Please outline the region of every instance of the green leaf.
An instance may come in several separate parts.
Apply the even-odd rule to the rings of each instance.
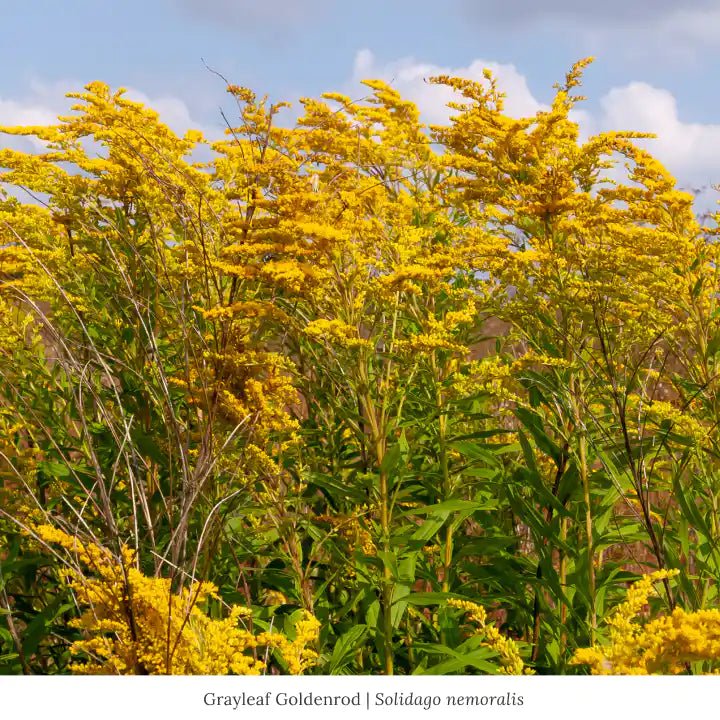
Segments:
[[[398,583],[393,586],[393,590],[391,604],[391,620],[393,629],[397,629],[406,611],[408,603],[406,598],[411,592],[410,586]]]
[[[526,408],[519,406],[514,409],[515,414],[523,425],[532,435],[539,449],[553,459],[557,465],[560,463],[562,452],[555,442],[548,436],[543,427],[543,420],[539,414]]]
[[[447,514],[460,511],[468,511],[472,512],[482,510],[491,510],[495,508],[495,503],[491,501],[485,501],[481,502],[469,500],[449,500],[436,504],[423,507],[412,508],[404,512],[399,516]]]
[[[368,632],[368,626],[361,624],[352,627],[339,638],[334,647],[329,661],[328,670],[328,674],[335,674],[350,662],[352,661],[354,653],[361,647]]]
[[[38,469],[42,471],[46,475],[51,478],[67,478],[71,476],[71,471],[67,463],[53,461],[42,461],[37,464]]]
[[[381,472],[387,475],[392,475],[397,467],[401,457],[401,448],[400,444],[395,444],[390,447],[384,456],[381,465]]]
[[[417,592],[409,594],[404,600],[409,604],[416,606],[442,605],[446,603],[448,599],[453,599],[468,600],[465,596],[459,594],[448,592]]]

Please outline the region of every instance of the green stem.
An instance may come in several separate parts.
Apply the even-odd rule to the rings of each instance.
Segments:
[[[596,606],[596,586],[594,562],[593,523],[590,495],[590,488],[587,468],[586,447],[587,440],[584,434],[580,437],[580,472],[582,481],[585,507],[586,507],[586,515],[585,519],[587,542],[588,584],[590,603],[590,614],[591,622],[590,639],[591,645],[595,640],[595,632],[597,627]]]
[[[379,483],[380,505],[380,515],[383,550],[386,558],[383,563],[382,601],[384,658],[385,674],[394,675],[394,662],[392,638],[393,633],[392,622],[392,609],[393,579],[387,559],[390,551],[390,542],[389,481],[387,473],[381,469]],[[385,453],[385,443],[383,438],[376,438],[376,451],[378,466],[381,467]]]
[[[576,381],[572,383],[574,391],[574,418],[576,431],[579,435],[579,445],[578,450],[579,470],[583,491],[583,498],[585,509],[586,557],[588,568],[587,572],[588,586],[588,593],[590,605],[590,642],[594,644],[597,625],[596,598],[596,583],[594,561],[593,522],[587,455],[587,440],[586,429],[581,417],[580,384]]]

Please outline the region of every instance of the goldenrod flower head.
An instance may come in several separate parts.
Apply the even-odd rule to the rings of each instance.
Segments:
[[[265,671],[265,662],[249,653],[262,646],[278,650],[292,674],[300,674],[314,664],[318,656],[311,646],[317,638],[320,623],[307,612],[295,625],[295,639],[291,641],[281,633],[262,633],[255,635],[237,624],[253,614],[249,608],[232,606],[226,619],[211,619],[200,607],[208,597],[217,597],[217,589],[212,583],[198,582],[173,593],[170,579],[144,576],[135,566],[135,553],[124,546],[119,560],[107,549],[92,543],[86,543],[50,525],[33,527],[34,534],[45,542],[58,545],[67,550],[76,562],[63,574],[84,613],[72,624],[84,632],[85,638],[73,643],[73,654],[87,657],[72,664],[73,672],[84,674],[227,674],[258,675]]]

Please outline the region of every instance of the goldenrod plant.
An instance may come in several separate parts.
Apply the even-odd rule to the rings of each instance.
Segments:
[[[573,66],[546,109],[521,119],[505,113],[502,90],[489,72],[481,82],[448,76],[430,79],[454,93],[447,124],[427,127],[416,106],[383,81],[367,80],[363,98],[331,93],[301,100],[300,117],[288,126],[284,107],[237,85],[226,88],[238,112],[222,138],[175,134],[152,109],[97,81],[71,96],[71,110],[53,125],[1,128],[3,135],[35,137],[36,152],[0,149],[0,522],[0,670],[10,673],[584,673],[576,658],[606,652],[590,669],[638,670],[606,649],[606,620],[640,572],[657,573],[665,615],[688,631],[716,612],[720,529],[717,264],[715,230],[701,226],[692,201],[633,132],[614,131],[582,138],[573,113],[587,59]],[[714,646],[705,652],[645,662],[647,672],[702,672],[712,667]]]

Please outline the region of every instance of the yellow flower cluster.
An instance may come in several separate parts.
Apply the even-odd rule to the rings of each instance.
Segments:
[[[357,328],[350,325],[338,319],[325,319],[321,318],[308,323],[305,329],[305,333],[307,336],[317,340],[321,340],[347,348],[368,347],[370,344],[368,340],[360,337]]]
[[[671,425],[671,430],[675,433],[687,436],[700,443],[707,439],[708,433],[708,428],[701,423],[694,417],[688,413],[682,411],[669,402],[656,400],[646,404],[645,407],[648,419],[658,424],[664,421],[669,421]]]
[[[592,674],[615,675],[677,674],[686,673],[693,663],[701,663],[701,669],[692,668],[694,672],[712,672],[720,668],[720,609],[702,610],[690,613],[678,607],[669,614],[649,619],[640,616],[650,596],[656,592],[654,585],[658,582],[676,576],[679,572],[662,570],[646,575],[629,588],[626,601],[619,605],[607,621],[609,629],[609,642],[577,650],[572,660],[573,664],[589,666]]]
[[[173,592],[171,579],[144,576],[136,567],[134,552],[123,546],[120,561],[106,548],[93,543],[85,543],[49,524],[33,527],[35,535],[45,543],[58,545],[69,552],[74,561],[64,575],[84,613],[72,624],[83,631],[86,637],[73,643],[72,653],[88,657],[71,665],[73,672],[84,674],[222,674],[258,675],[266,670],[265,662],[257,657],[257,648],[275,649],[291,674],[300,674],[312,666],[319,656],[311,646],[317,641],[320,625],[308,612],[295,624],[295,638],[291,640],[281,633],[262,632],[256,635],[237,624],[253,614],[248,608],[233,606],[225,619],[211,619],[200,607],[209,597],[216,597],[217,589],[212,583],[198,582]]]
[[[485,608],[473,602],[454,598],[447,601],[449,606],[462,610],[470,622],[478,626],[480,633],[484,636],[483,644],[497,652],[501,666],[498,673],[509,675],[522,675],[533,674],[532,669],[525,666],[514,640],[501,634],[495,626],[487,623],[487,614]]]
[[[518,401],[517,384],[513,371],[513,367],[496,354],[485,358],[467,363],[462,372],[455,375],[453,385],[454,391],[460,395],[473,394],[479,392],[483,392],[498,400],[505,401]]]
[[[316,664],[319,655],[311,646],[316,643],[319,636],[320,623],[311,613],[305,612],[302,619],[295,624],[295,637],[292,641],[282,634],[264,634],[260,636],[268,645],[277,647],[283,658],[290,674],[299,675]]]

